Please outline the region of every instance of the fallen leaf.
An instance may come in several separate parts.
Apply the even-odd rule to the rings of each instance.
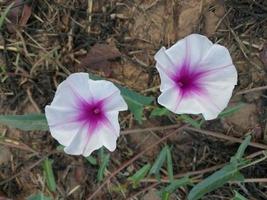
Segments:
[[[25,4],[23,8],[22,14],[20,19],[19,24],[21,26],[26,26],[27,23],[31,15],[32,11],[32,7],[30,5],[26,4]]]
[[[110,61],[114,60],[119,57],[121,56],[121,54],[118,49],[114,46],[107,44],[95,44],[95,45],[91,47],[91,48],[84,58],[82,59],[81,60],[80,64],[76,67],[81,68],[89,68],[95,70],[103,69],[102,70],[106,73],[104,74],[109,75],[111,74],[110,67]]]
[[[13,7],[11,9],[7,17],[9,19],[10,23],[7,24],[7,28],[10,33],[14,33],[15,32],[15,28],[14,28],[16,25],[25,26],[27,23],[30,17],[32,12],[32,8],[31,5],[26,3],[25,0],[15,0],[11,1],[8,1],[9,5],[14,2],[15,2]]]

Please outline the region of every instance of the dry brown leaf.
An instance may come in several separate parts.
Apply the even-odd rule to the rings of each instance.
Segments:
[[[27,23],[31,15],[32,11],[32,7],[29,5],[25,4],[23,8],[22,14],[20,19],[19,24],[21,26],[26,26]]]
[[[110,61],[114,60],[119,57],[121,56],[121,54],[119,50],[114,46],[113,46],[106,44],[95,44],[95,45],[91,47],[91,48],[84,58],[82,58],[80,63],[78,66],[78,68],[90,68],[94,70],[102,69],[106,74],[106,75],[110,75],[111,72],[109,68],[110,68]]]
[[[14,26],[18,25],[23,26],[25,26],[27,23],[31,15],[32,11],[32,7],[23,0],[16,0],[14,1],[9,1],[8,3],[10,4],[14,2],[15,2],[13,7],[11,9],[7,17],[10,21],[11,22],[7,24],[7,28],[10,33],[14,33],[15,31]]]

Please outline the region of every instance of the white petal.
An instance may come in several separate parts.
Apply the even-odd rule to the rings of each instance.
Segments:
[[[195,98],[196,94],[191,94],[188,96],[181,96],[178,89],[174,87],[164,92],[159,96],[158,100],[159,104],[163,105],[165,107],[171,111],[177,114],[182,114],[186,113],[191,114],[198,114],[202,112],[202,108],[199,104],[197,100]]]
[[[204,56],[199,64],[199,66],[206,70],[214,70],[226,68],[233,65],[232,63],[232,59],[229,53],[228,49],[220,45],[216,44],[214,44],[209,50],[205,56]]]
[[[124,111],[128,109],[128,105],[127,104],[121,95],[119,90],[117,89],[114,93],[109,96],[108,96],[104,98],[105,102],[104,105],[104,109],[107,111],[105,112],[116,111]]]
[[[80,155],[84,153],[87,147],[88,143],[89,143],[93,146],[91,147],[95,149],[93,150],[100,148],[102,145],[99,139],[93,134],[89,134],[87,125],[86,124],[82,126],[81,125],[78,132],[72,140],[70,144],[64,148],[64,150],[67,154],[76,155]],[[91,144],[90,142],[94,141]]]
[[[87,157],[88,156],[94,151],[104,146],[110,151],[114,151],[116,148],[116,141],[119,133],[116,131],[117,127],[113,127],[109,126],[112,124],[106,125],[108,124],[103,124],[97,129],[88,141],[84,150],[82,154]]]
[[[119,136],[120,132],[120,127],[118,119],[119,113],[117,112],[109,112],[105,114],[107,115],[106,116],[108,120],[110,123],[109,125],[112,132],[114,132],[115,135]]]
[[[175,63],[172,60],[167,53],[165,47],[163,47],[155,54],[154,58],[157,62],[157,67],[161,69],[166,75],[170,77],[176,73]]]
[[[206,96],[198,97],[197,100],[203,109],[202,113],[203,113],[204,118],[207,120],[211,120],[216,118],[227,106],[230,100],[234,88],[234,84],[230,85],[224,84],[213,84],[205,86],[205,90],[207,91],[208,95],[209,96]]]
[[[77,113],[78,112],[72,112],[74,111],[68,109],[64,109],[60,107],[50,106],[46,106],[45,109],[45,113],[48,123],[51,134],[59,143],[65,146],[69,145],[72,140],[74,137],[78,132],[80,128],[81,124],[76,121]]]
[[[192,34],[188,36],[181,40],[180,40],[170,48],[167,51],[167,53],[176,65],[180,66],[181,67],[185,62],[189,62],[187,63],[191,68],[198,67],[198,63],[199,63],[203,56],[205,56],[213,44],[212,43],[207,37],[202,35],[196,34]]]
[[[126,103],[120,94],[120,91],[112,82],[103,80],[93,81],[94,80],[89,80],[89,82],[90,90],[96,100],[102,100],[107,99],[107,101],[105,101],[105,108],[108,110],[119,111],[123,111],[128,109],[128,107]]]
[[[71,74],[65,81],[77,96],[84,99],[85,100],[87,100],[93,97],[91,95],[90,93],[88,81],[89,79],[89,74],[87,73],[73,73],[75,74]]]
[[[175,86],[175,84],[173,80],[165,73],[159,65],[157,62],[156,67],[159,73],[161,81],[160,90],[162,92],[171,88]]]

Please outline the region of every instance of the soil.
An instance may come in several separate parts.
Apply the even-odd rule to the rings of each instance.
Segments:
[[[250,88],[256,88],[267,85],[267,64],[266,60],[267,44],[267,2],[262,0],[106,0],[10,0],[0,2],[1,13],[12,2],[16,2],[8,15],[0,35],[0,114],[43,113],[45,105],[51,103],[57,87],[71,72],[86,72],[97,75],[132,89],[145,95],[158,96],[159,76],[155,68],[154,54],[162,46],[169,47],[178,40],[191,33],[199,33],[207,36],[214,42],[218,42],[228,48],[238,71],[239,80],[234,92],[248,91],[244,94],[233,97],[229,105],[233,106],[243,102],[243,107],[231,116],[203,123],[203,129],[243,139],[248,132],[252,134],[254,143],[267,143],[267,90],[263,90],[249,92]],[[48,132],[23,132],[0,125],[0,135],[10,142],[3,142],[0,151],[0,199],[25,199],[29,196],[40,192],[55,199],[87,199],[100,185],[96,179],[98,167],[90,164],[81,156],[70,156],[56,150],[58,145]],[[235,154],[238,144],[228,140],[218,139],[191,131],[184,131],[164,142],[172,147],[174,173],[178,174],[205,169],[228,162],[231,156]],[[94,199],[126,199],[152,184],[144,181],[136,190],[127,185],[127,178],[145,163],[154,161],[164,144],[161,144],[118,173],[115,177],[110,180]],[[148,132],[120,136],[117,150],[111,154],[111,160],[106,175],[107,176],[139,152],[143,151],[149,144],[153,144],[165,135],[167,131]],[[205,196],[204,200],[231,199],[235,190],[252,199],[267,199],[266,183],[254,181],[240,185],[236,184],[226,184],[221,188]],[[145,109],[145,120],[142,125],[138,124],[129,113],[123,113],[120,117],[123,129],[136,129],[182,123],[181,119],[175,116],[149,119],[149,109]],[[52,161],[57,185],[57,192],[50,192],[45,182],[42,165],[42,161],[47,154]],[[267,160],[243,170],[247,179],[266,178]],[[162,185],[158,185],[145,192],[140,193],[137,198],[147,200],[157,199],[156,194]],[[183,187],[172,194],[171,199],[185,199],[191,187]],[[257,148],[249,147],[247,154],[259,151]],[[200,174],[200,179],[204,178],[212,172]],[[92,155],[97,157],[97,152]]]

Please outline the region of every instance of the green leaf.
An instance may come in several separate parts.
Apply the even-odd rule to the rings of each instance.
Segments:
[[[150,117],[157,117],[168,116],[170,113],[170,111],[165,108],[158,107],[156,108],[151,112]]]
[[[86,157],[86,160],[92,165],[97,165],[97,161],[95,157],[94,159],[94,157],[90,155],[91,156]]]
[[[222,186],[226,183],[230,181],[243,181],[244,179],[243,175],[239,172],[235,164],[230,164],[228,165],[227,165],[218,171],[214,173],[210,176],[205,179],[201,182],[194,186],[192,190],[190,192],[188,196],[188,200],[197,200],[203,197],[205,194],[210,192]]]
[[[132,181],[133,183],[133,187],[136,188],[139,184],[142,179],[146,176],[151,166],[149,163],[145,165],[135,173],[135,174],[128,178],[128,180]]]
[[[53,200],[49,197],[43,195],[45,194],[39,193],[37,194],[31,195],[31,196],[26,199],[28,200]]]
[[[133,113],[135,120],[137,120],[140,124],[142,123],[142,119],[144,107],[150,105],[154,99],[155,98],[151,97],[144,96],[136,92],[125,87],[123,87],[117,84],[115,84],[120,90],[122,95],[126,102],[129,108],[129,110]],[[90,78],[94,80],[101,80],[102,78],[98,76],[90,74]]]
[[[155,98],[151,97],[144,96],[134,91],[130,90],[127,88],[120,86],[117,85],[117,86],[120,90],[123,97],[128,105],[129,109],[133,114],[136,121],[137,120],[140,124],[142,123],[142,119],[144,107],[150,105],[154,99]]]
[[[8,7],[7,7],[3,13],[1,13],[0,22],[0,30],[1,30],[4,23],[4,21],[8,13],[14,4],[16,2],[11,3]]]
[[[228,108],[223,111],[219,114],[218,118],[221,118],[229,116],[240,110],[240,108],[244,106],[244,103],[241,103],[237,104],[237,105],[230,108]]]
[[[241,161],[245,151],[249,144],[251,140],[251,135],[248,135],[239,147],[235,155],[231,158],[231,162],[237,164]]]
[[[243,196],[236,191],[234,191],[235,195],[232,199],[233,200],[249,200]]]
[[[104,150],[102,147],[100,150],[100,166],[98,170],[97,177],[98,182],[101,182],[104,178],[104,174],[109,162],[110,158],[110,154],[106,154],[105,155]]]
[[[203,122],[200,122],[191,118],[189,115],[182,114],[181,116],[180,114],[180,116],[184,122],[188,123],[194,127],[196,128],[200,128],[202,123]]]
[[[170,147],[166,146],[161,150],[161,151],[155,161],[149,172],[149,175],[154,174],[157,176],[159,176],[160,169],[161,169],[166,159],[167,155],[167,149]]]
[[[173,170],[173,165],[171,151],[169,147],[167,149],[167,168],[168,176],[171,183],[174,179]]]
[[[183,186],[190,185],[192,185],[192,181],[189,177],[185,176],[187,177],[184,177],[180,179],[172,181],[172,182],[161,191],[162,193],[162,194],[167,192],[167,193],[171,194],[172,193],[179,188]]]
[[[28,114],[24,115],[0,115],[0,123],[11,127],[26,131],[36,131],[38,130],[43,131],[47,131],[48,129],[47,121],[44,114]]]
[[[52,166],[53,161],[49,159],[45,159],[43,165],[43,169],[47,184],[48,187],[50,191],[55,192],[56,190],[56,184],[54,175],[53,171]]]
[[[164,191],[162,195],[162,198],[160,199],[165,200],[169,200],[170,194],[170,193]]]

